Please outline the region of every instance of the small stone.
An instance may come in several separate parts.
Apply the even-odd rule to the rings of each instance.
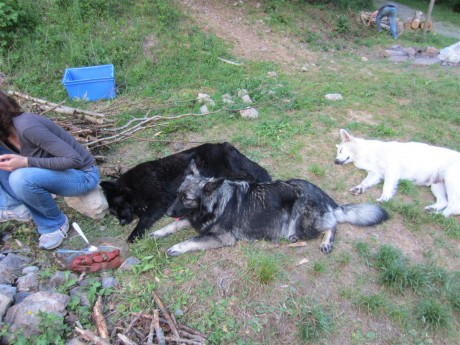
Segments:
[[[244,95],[242,98],[241,96],[243,103],[247,104],[251,104],[252,102],[252,101],[249,95]]]
[[[132,270],[133,266],[135,266],[141,263],[141,261],[135,257],[129,257],[131,258],[127,258],[119,268],[121,270]]]
[[[259,117],[259,113],[256,109],[251,107],[252,108],[248,108],[240,110],[240,113],[241,117],[251,119],[255,119]]]
[[[26,275],[27,274],[31,273],[35,273],[39,271],[39,267],[37,266],[27,266],[29,267],[25,267],[22,271],[22,274]]]
[[[237,94],[239,98],[241,98],[246,95],[248,95],[248,91],[244,89],[239,89]]]
[[[326,94],[325,97],[326,99],[335,101],[342,100],[343,100],[343,98],[341,94]]]
[[[209,112],[208,107],[205,105],[204,105],[200,107],[200,113],[203,114],[208,114]]]

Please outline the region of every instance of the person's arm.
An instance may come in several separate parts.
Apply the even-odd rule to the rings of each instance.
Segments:
[[[77,169],[82,167],[83,159],[73,147],[50,131],[45,127],[38,126],[32,129],[30,128],[26,130],[23,135],[26,140],[49,154],[52,157],[28,157],[28,167],[36,167],[57,170],[64,170],[73,168]]]
[[[376,11],[372,12],[369,18],[369,20],[367,26],[370,26],[373,19],[376,15],[377,15],[378,11],[377,9]]]

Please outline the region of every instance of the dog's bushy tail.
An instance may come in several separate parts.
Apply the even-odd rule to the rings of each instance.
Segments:
[[[334,215],[339,223],[349,223],[354,225],[363,226],[370,226],[378,224],[383,222],[389,218],[388,213],[384,209],[377,205],[369,204],[348,204],[337,207],[334,211]]]

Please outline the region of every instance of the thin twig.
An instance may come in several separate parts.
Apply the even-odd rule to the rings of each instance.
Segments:
[[[155,292],[156,291],[152,291],[155,301],[159,307],[167,321],[170,326],[172,332],[176,338],[179,338],[179,334],[176,325],[175,321],[167,309],[163,304],[159,297]]]

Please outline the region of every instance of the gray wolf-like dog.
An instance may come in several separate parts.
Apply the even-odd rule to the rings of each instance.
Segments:
[[[446,217],[453,215],[460,215],[460,153],[449,149],[416,142],[387,142],[376,140],[369,140],[356,138],[342,128],[340,132],[342,141],[337,147],[337,156],[335,160],[335,164],[345,164],[352,163],[358,168],[366,170],[368,175],[360,184],[349,190],[353,194],[361,194],[367,189],[377,184],[383,180],[383,188],[381,196],[376,200],[382,202],[390,200],[395,194],[401,179],[412,181],[415,185],[431,186],[431,190],[436,199],[435,204],[425,207],[425,210],[441,213]]]
[[[137,237],[142,237],[146,230],[164,215],[167,209],[177,197],[177,190],[183,181],[185,172],[193,158],[199,170],[204,175],[210,177],[225,177],[231,179],[238,179],[262,182],[272,180],[267,171],[255,162],[245,156],[227,141],[223,143],[208,143],[159,159],[142,163],[135,166],[114,181],[104,181],[100,183],[108,202],[110,212],[118,218],[120,224],[125,225],[131,223],[136,216],[140,219],[128,238],[128,242],[133,242]]]
[[[178,191],[178,196],[166,212],[168,216],[182,219],[150,234],[154,238],[164,237],[190,225],[198,232],[198,236],[173,246],[167,250],[167,255],[176,256],[191,251],[209,249],[235,245],[238,240],[266,240],[275,241],[281,239],[286,239],[292,242],[303,239],[311,239],[323,234],[320,250],[324,253],[329,253],[332,249],[337,223],[349,223],[362,226],[372,226],[382,222],[388,218],[386,211],[377,205],[365,204],[337,205],[335,201],[319,188],[305,180],[295,179],[262,183],[228,180],[224,178],[209,178],[201,176],[193,162],[189,166],[190,172],[185,178]]]

